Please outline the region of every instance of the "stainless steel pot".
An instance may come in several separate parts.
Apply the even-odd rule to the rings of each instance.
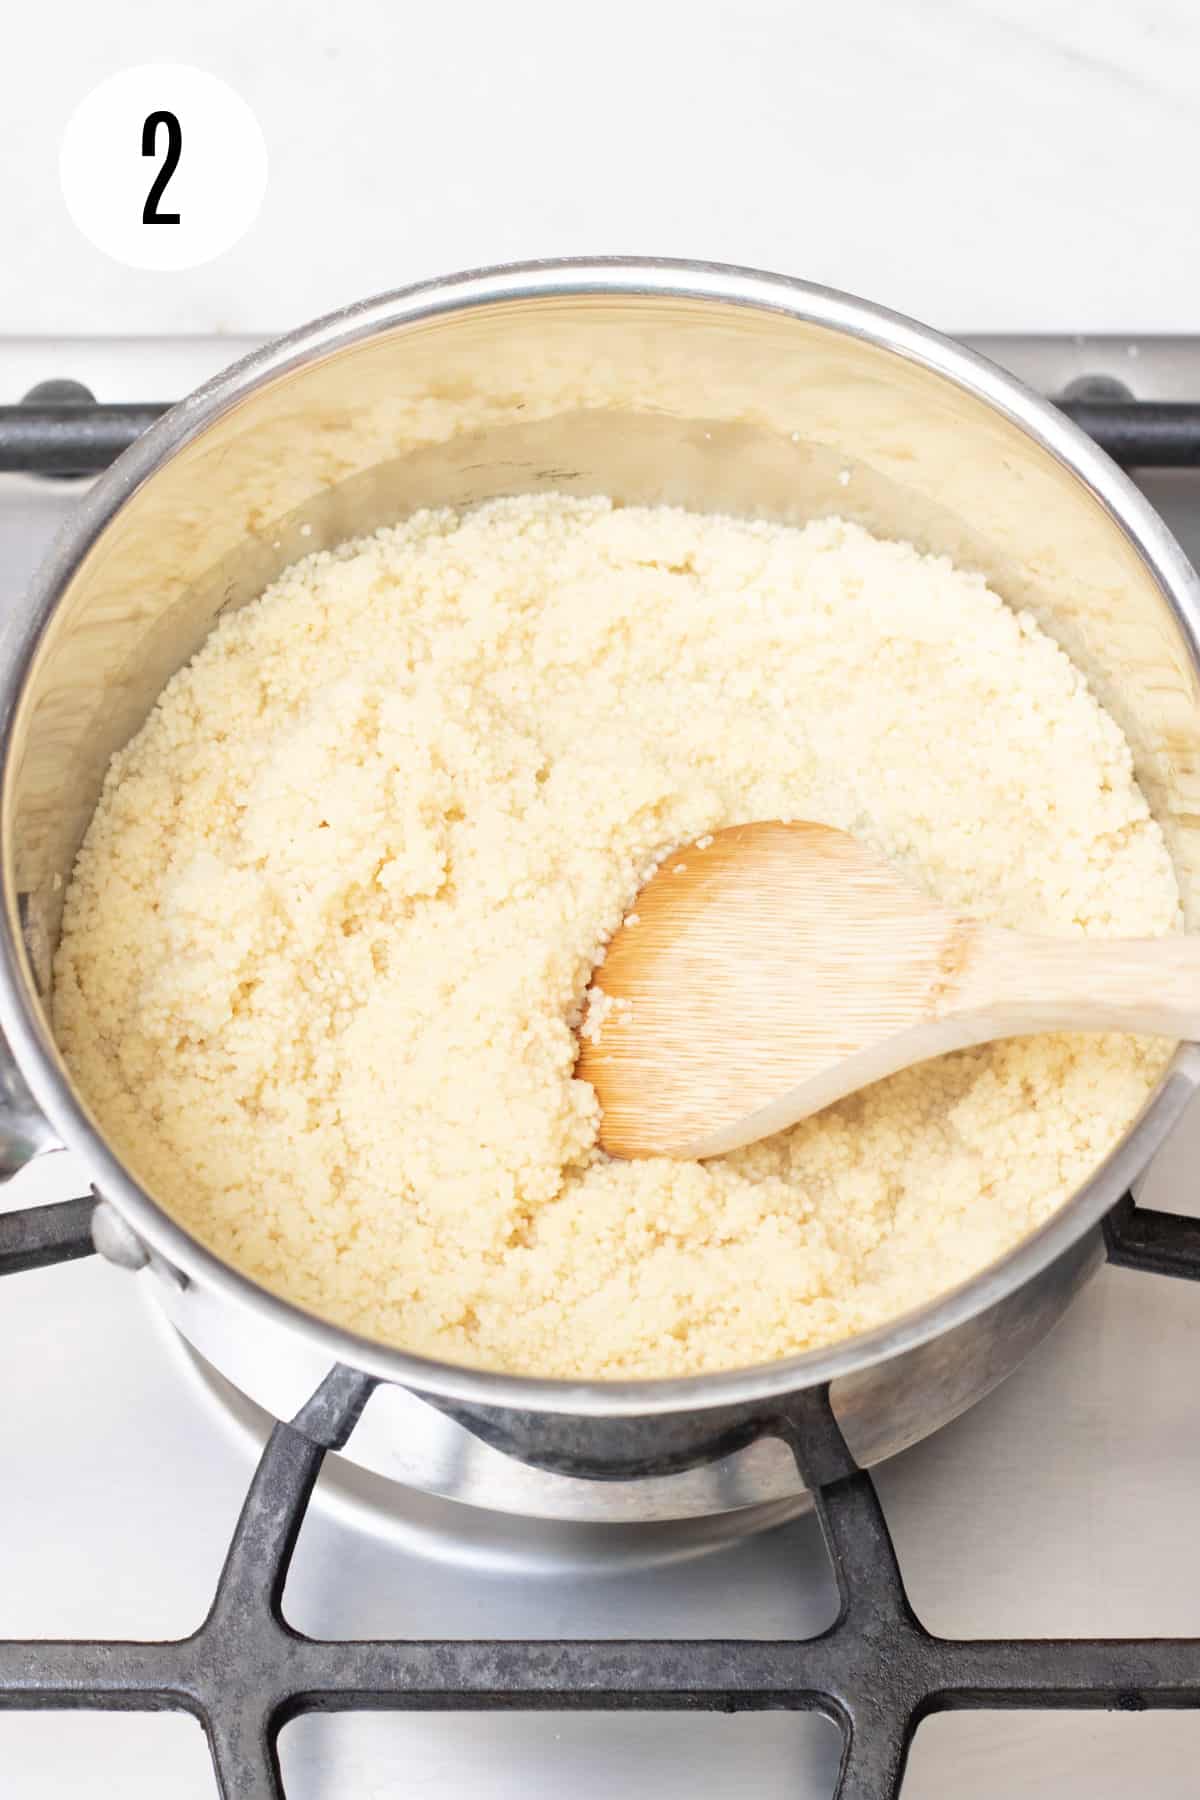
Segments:
[[[835,510],[979,568],[1012,603],[1030,609],[1079,663],[1131,739],[1143,788],[1170,838],[1191,925],[1200,910],[1200,584],[1162,523],[1126,478],[1058,412],[984,360],[907,320],[827,290],[753,272],[691,264],[618,260],[524,266],[434,282],[352,308],[263,349],[174,408],[90,492],[37,580],[3,677],[3,919],[0,925],[0,1018],[10,1060],[0,1098],[7,1171],[59,1142],[79,1151],[105,1204],[97,1213],[100,1248],[135,1267],[182,1334],[237,1386],[278,1416],[291,1418],[336,1363],[380,1379],[345,1452],[370,1467],[428,1490],[513,1512],[584,1519],[639,1520],[724,1512],[797,1495],[793,1458],[764,1432],[794,1396],[824,1383],[852,1453],[866,1466],[914,1442],[986,1393],[1044,1335],[1100,1260],[1099,1220],[1156,1149],[1197,1084],[1200,1051],[1183,1049],[1144,1115],[1089,1183],[1016,1251],[937,1303],[835,1349],[705,1378],[603,1384],[527,1379],[444,1365],[357,1338],[262,1290],[187,1235],[118,1162],[67,1080],[45,1017],[63,890],[110,755],[139,726],[160,689],[226,609],[245,603],[296,556],[431,503],[466,503],[545,487],[798,520]]]

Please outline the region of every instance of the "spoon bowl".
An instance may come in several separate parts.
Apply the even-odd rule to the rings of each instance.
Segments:
[[[994,928],[931,899],[851,835],[820,823],[772,821],[730,827],[668,856],[643,889],[596,975],[577,1073],[595,1086],[602,1108],[600,1143],[613,1156],[712,1157],[771,1134],[912,1063],[993,1039],[1058,1029],[1136,1032],[1179,1039],[1200,1037],[1200,940],[1176,934],[1153,940],[1043,939]]]

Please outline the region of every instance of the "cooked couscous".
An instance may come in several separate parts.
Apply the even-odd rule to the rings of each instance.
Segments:
[[[775,1138],[710,1163],[612,1162],[598,1152],[596,1096],[573,1075],[585,994],[608,937],[634,908],[641,879],[665,853],[740,820],[810,817],[852,831],[946,901],[1008,926],[1053,933],[1156,934],[1178,926],[1178,895],[1167,850],[1134,779],[1128,745],[1063,652],[973,575],[832,518],[802,528],[543,495],[496,501],[463,515],[434,511],[294,565],[252,606],[223,619],[112,767],[71,884],[56,972],[56,1026],[67,1061],[110,1141],[169,1210],[221,1256],[312,1311],[383,1340],[445,1359],[530,1373],[601,1377],[674,1375],[772,1359],[874,1326],[972,1274],[1044,1219],[1098,1162],[1146,1100],[1166,1047],[1122,1037],[1049,1036],[974,1049],[894,1077]]]

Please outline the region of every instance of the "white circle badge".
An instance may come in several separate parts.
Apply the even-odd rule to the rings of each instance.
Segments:
[[[251,108],[226,82],[196,67],[150,63],[127,69],[102,81],[82,100],[67,125],[60,153],[60,176],[65,203],[75,224],[89,241],[119,262],[141,269],[181,270],[206,264],[234,245],[253,223],[265,195],[268,167],[266,141]]]

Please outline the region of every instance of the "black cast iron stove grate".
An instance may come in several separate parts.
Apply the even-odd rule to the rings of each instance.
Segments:
[[[306,1712],[370,1710],[820,1710],[841,1727],[844,1747],[834,1800],[895,1800],[913,1735],[924,1716],[950,1709],[1200,1709],[1200,1638],[951,1640],[930,1634],[912,1610],[874,1484],[850,1457],[824,1390],[814,1390],[763,1425],[763,1434],[785,1441],[814,1500],[840,1595],[839,1615],[825,1632],[809,1640],[317,1640],[295,1630],[282,1614],[283,1591],[303,1519],[326,1452],[345,1444],[371,1392],[371,1379],[337,1367],[292,1421],[275,1425],[249,1488],[207,1618],[191,1636],[167,1642],[0,1640],[0,1709],[183,1710],[203,1723],[222,1800],[281,1800],[276,1740],[288,1721]],[[43,383],[18,407],[0,407],[0,471],[76,476],[103,468],[165,409],[157,405],[100,407],[78,383]],[[1093,382],[1059,401],[1119,462],[1138,467],[1200,468],[1200,404],[1136,402]],[[1200,1281],[1200,1220],[1141,1209],[1127,1196],[1104,1222],[1108,1260],[1121,1267]],[[78,1258],[91,1250],[91,1197],[0,1215],[0,1275]]]
[[[168,409],[167,403],[99,403],[87,387],[71,379],[40,382],[17,404],[0,405],[0,472],[62,477],[94,475],[107,467]],[[1200,401],[1138,400],[1112,378],[1098,377],[1078,381],[1055,402],[1123,467],[1193,469],[1200,467]]]
[[[892,1800],[899,1795],[911,1737],[924,1716],[949,1709],[1200,1709],[1200,1638],[956,1640],[931,1635],[912,1610],[874,1484],[852,1461],[823,1390],[814,1390],[765,1423],[762,1434],[785,1440],[814,1499],[841,1597],[838,1616],[828,1631],[808,1640],[417,1640],[321,1641],[296,1631],[283,1616],[282,1599],[292,1554],[325,1453],[345,1443],[371,1392],[370,1378],[336,1367],[293,1421],[275,1425],[250,1486],[207,1618],[190,1637],[166,1642],[0,1640],[0,1709],[186,1710],[206,1731],[222,1800],[280,1800],[277,1736],[288,1721],[305,1712],[369,1710],[819,1710],[840,1725],[845,1745],[834,1800]],[[1200,1221],[1139,1208],[1126,1197],[1104,1223],[1109,1260],[1122,1267],[1200,1280]],[[91,1251],[90,1198],[0,1216],[0,1275],[78,1257]]]

